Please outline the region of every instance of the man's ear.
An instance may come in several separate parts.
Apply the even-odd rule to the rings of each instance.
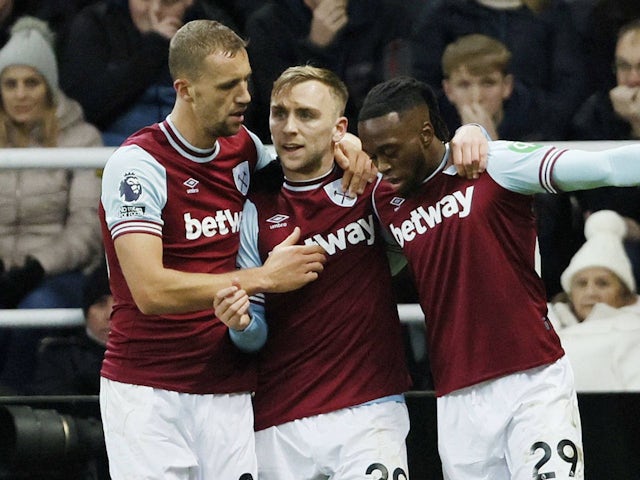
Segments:
[[[421,142],[424,147],[428,147],[432,142],[435,135],[433,126],[429,120],[425,120],[422,125],[420,134]]]
[[[174,81],[173,86],[177,96],[181,99],[185,101],[189,102],[193,101],[193,88],[189,81],[184,79],[178,79]]]
[[[338,118],[334,126],[332,140],[335,144],[341,141],[347,132],[348,124],[348,119],[344,116]]]

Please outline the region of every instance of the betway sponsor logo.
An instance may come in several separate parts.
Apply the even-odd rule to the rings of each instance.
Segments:
[[[238,232],[241,218],[243,212],[231,212],[229,209],[216,211],[214,216],[207,216],[200,220],[191,217],[191,213],[184,213],[186,239],[191,240],[195,240],[199,238],[203,235],[206,237],[212,237],[217,234],[224,235]]]
[[[326,238],[319,234],[305,240],[305,245],[317,244],[323,247],[327,254],[332,255],[338,251],[342,251],[351,245],[356,245],[364,242],[368,245],[372,245],[375,240],[375,229],[373,217],[371,214],[367,219],[363,218],[349,224],[326,236]]]
[[[390,223],[389,227],[395,239],[401,247],[407,242],[412,241],[417,235],[421,235],[438,225],[445,219],[457,215],[460,219],[469,215],[472,205],[472,199],[474,187],[470,186],[464,191],[457,191],[450,195],[445,196],[435,204],[426,207],[421,206],[411,211],[409,219],[405,220],[398,226]]]

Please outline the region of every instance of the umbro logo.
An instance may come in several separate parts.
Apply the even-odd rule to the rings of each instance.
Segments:
[[[393,197],[389,203],[395,207],[394,211],[397,211],[400,207],[405,201],[405,199],[400,197]]]
[[[200,189],[196,188],[199,183],[199,181],[191,177],[183,183],[187,188],[186,192],[189,194],[198,193]]]
[[[287,215],[281,214],[277,214],[273,216],[266,220],[268,222],[272,224],[268,227],[271,229],[286,227],[287,225],[286,220],[290,217]]]

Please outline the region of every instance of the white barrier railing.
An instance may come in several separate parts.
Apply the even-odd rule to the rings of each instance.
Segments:
[[[82,326],[84,322],[83,312],[81,308],[61,309],[21,309],[17,310],[5,309],[0,309],[0,328],[18,327],[23,328],[54,327],[73,327]],[[423,314],[418,304],[398,304],[398,310],[399,314],[404,323],[422,323],[424,318]]]
[[[102,168],[115,147],[95,147],[93,148],[18,148],[0,149],[0,169],[6,168]],[[0,328],[7,327],[75,327],[83,324],[83,315],[81,309],[42,309],[4,310],[0,309]],[[551,144],[561,148],[568,148],[593,151],[605,149],[623,145],[637,143],[632,141],[571,141],[569,142],[537,142],[544,144]],[[421,323],[424,317],[418,304],[399,304],[398,309],[401,320],[405,323]]]

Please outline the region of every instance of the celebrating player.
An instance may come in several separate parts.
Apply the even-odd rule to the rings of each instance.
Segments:
[[[410,78],[396,78],[372,88],[360,112],[358,130],[365,151],[369,153],[386,181],[376,185],[373,204],[383,225],[401,247],[412,272],[426,320],[427,344],[437,397],[439,448],[445,479],[468,479],[583,478],[583,454],[579,413],[571,368],[547,316],[545,289],[534,267],[536,237],[535,220],[532,210],[532,193],[593,188],[606,185],[640,185],[640,144],[597,152],[561,150],[553,147],[505,141],[489,142],[488,172],[473,182],[454,174],[448,147],[442,140],[446,135],[433,92],[424,84]]]

